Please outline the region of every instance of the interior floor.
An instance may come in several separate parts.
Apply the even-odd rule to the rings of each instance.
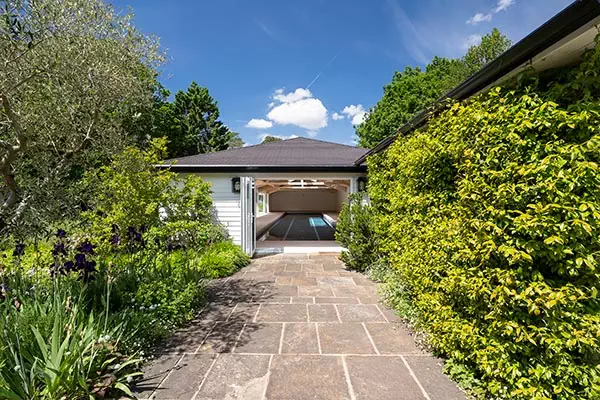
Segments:
[[[335,241],[335,229],[325,219],[322,214],[312,213],[287,213],[268,229],[261,239],[265,241]]]

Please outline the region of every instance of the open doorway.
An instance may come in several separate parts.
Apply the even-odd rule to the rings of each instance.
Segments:
[[[350,189],[350,179],[299,179],[256,179],[257,199],[257,232],[258,248],[275,248],[288,246],[309,247],[326,247],[335,248],[339,247],[335,241],[335,228],[341,207],[347,200]]]

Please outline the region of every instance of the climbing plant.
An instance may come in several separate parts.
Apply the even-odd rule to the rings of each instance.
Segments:
[[[369,159],[369,189],[376,226],[375,230],[380,251],[388,259],[413,307],[417,327],[426,332],[430,344],[449,359],[449,371],[459,377],[481,398],[516,399],[588,399],[600,397],[600,263],[600,47],[588,52],[579,66],[538,75],[528,74],[511,83],[461,103],[450,103],[424,127],[398,140],[384,153]]]

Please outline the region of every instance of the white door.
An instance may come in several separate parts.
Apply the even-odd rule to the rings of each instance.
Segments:
[[[240,190],[242,229],[242,248],[248,255],[253,256],[256,246],[256,204],[255,183],[253,177],[240,177]]]

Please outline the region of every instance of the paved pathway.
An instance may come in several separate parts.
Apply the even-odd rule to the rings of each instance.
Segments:
[[[213,282],[209,289],[209,306],[187,327],[178,332],[163,346],[157,359],[146,368],[144,380],[137,385],[138,398],[169,399],[305,400],[310,399],[354,400],[419,399],[440,400],[465,399],[464,395],[442,372],[441,362],[418,349],[408,332],[392,313],[379,303],[376,285],[360,274],[347,271],[335,256],[311,255],[280,255],[253,260],[252,264],[230,278]]]

